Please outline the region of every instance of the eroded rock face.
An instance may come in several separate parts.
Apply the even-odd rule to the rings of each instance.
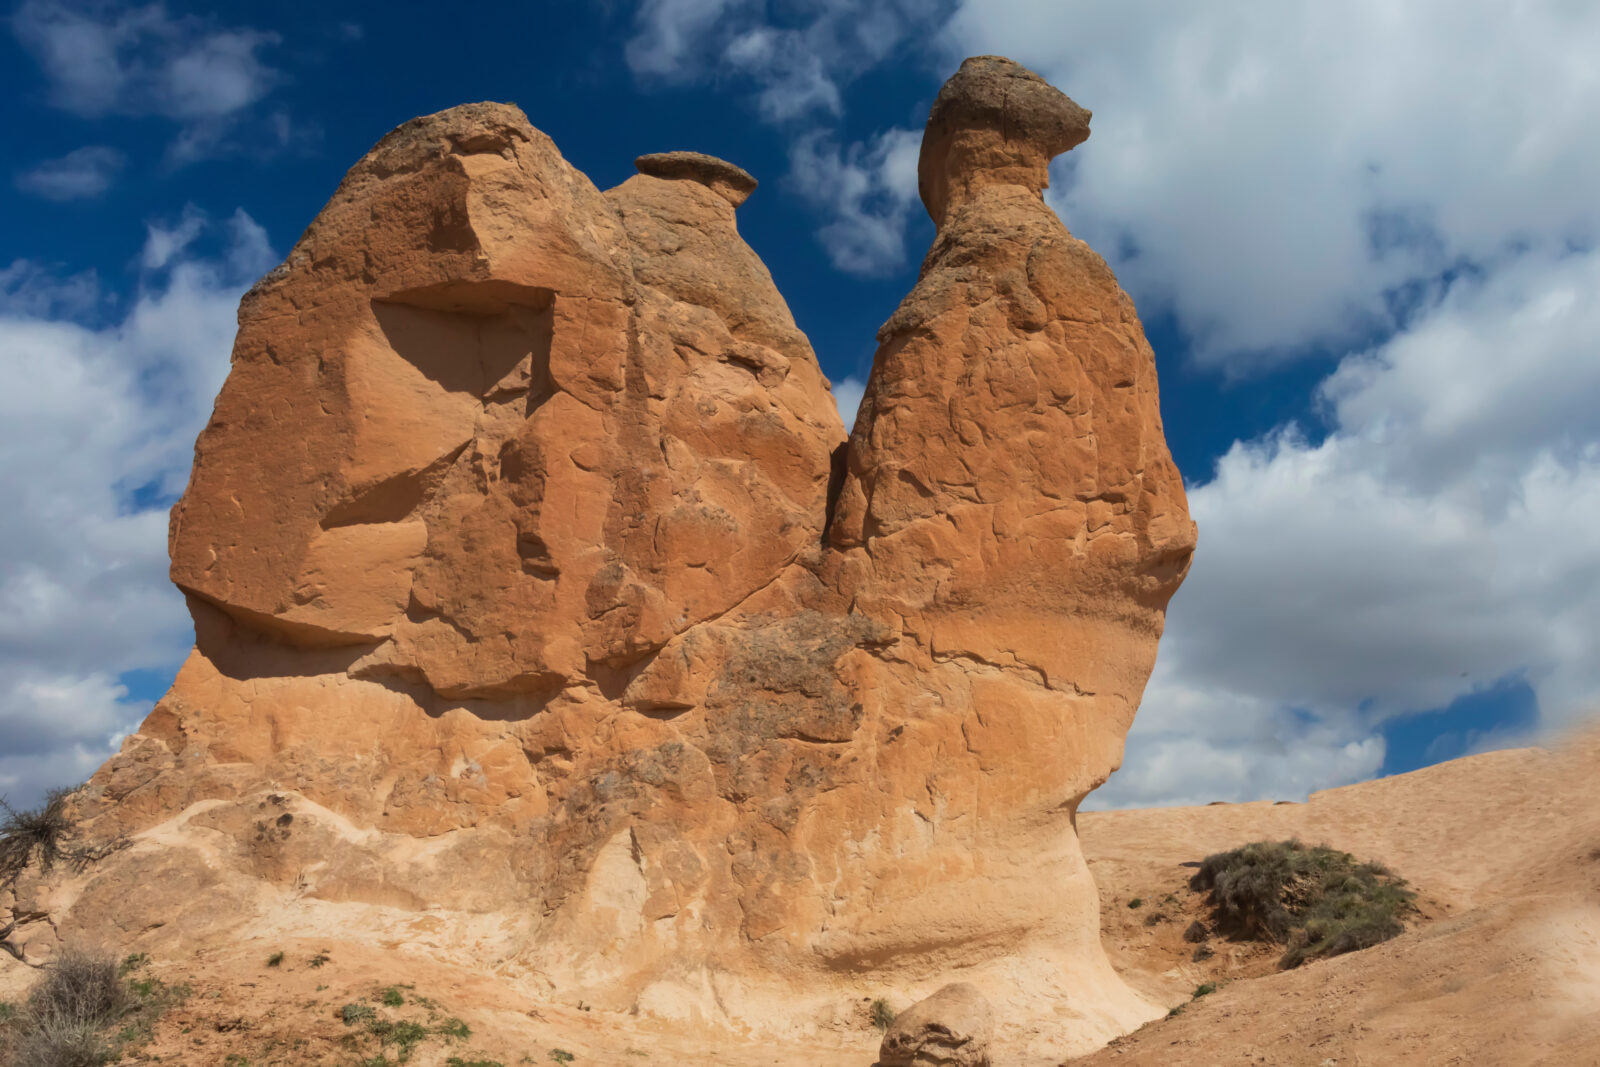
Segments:
[[[234,363],[171,525],[172,573],[193,607],[198,644],[171,692],[93,783],[87,807],[104,829],[143,835],[72,890],[71,922],[121,939],[239,937],[254,924],[342,922],[438,953],[463,952],[606,1009],[777,1032],[815,1028],[867,984],[923,996],[958,972],[1004,994],[1046,1052],[1084,1050],[1156,1012],[1117,981],[1099,948],[1095,896],[1071,826],[1077,803],[1115,767],[1195,536],[1161,431],[1153,359],[1132,306],[1106,267],[1042,202],[1049,159],[1087,136],[1088,113],[1017,64],[989,56],[967,61],[936,101],[920,166],[924,199],[940,228],[917,285],[887,325],[849,445],[814,353],[734,219],[755,181],[736,166],[691,152],[640,157],[639,175],[602,194],[511,106],[469,105],[402,125],[359,162],[289,256],[243,300]],[[115,919],[130,888],[166,863],[204,873],[228,908],[191,909],[151,928]]]

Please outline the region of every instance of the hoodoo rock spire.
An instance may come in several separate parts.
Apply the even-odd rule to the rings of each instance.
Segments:
[[[54,926],[152,951],[293,930],[395,944],[524,977],[596,1008],[774,1037],[824,1033],[870,987],[916,998],[965,980],[1006,1005],[995,1042],[1040,1057],[1082,1052],[1159,1012],[1118,980],[1099,946],[1096,895],[1073,832],[1076,805],[1116,767],[1195,535],[1160,423],[1154,359],[1133,307],[1103,262],[1042,201],[1050,159],[1087,138],[1089,113],[1015,62],[980,56],[965,62],[935,100],[918,166],[922,196],[939,229],[916,286],[883,327],[867,392],[848,440],[814,352],[735,219],[757,182],[736,165],[691,151],[640,156],[637,176],[602,193],[511,105],[471,104],[405,123],[357,163],[283,263],[244,298],[234,359],[171,526],[172,578],[189,597],[198,642],[171,690],[82,796],[91,831],[136,842],[92,869]],[[205,887],[188,896],[129,892],[160,880]]]

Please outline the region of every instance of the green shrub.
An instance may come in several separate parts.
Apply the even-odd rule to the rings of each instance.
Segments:
[[[280,967],[284,959],[285,954],[281,951],[274,953],[267,958],[266,966],[270,968],[275,968]]]
[[[347,1003],[340,1009],[340,1017],[347,1026],[352,1026],[358,1023],[371,1022],[376,1016],[376,1012],[371,1006],[357,1003]]]
[[[1141,897],[1136,897],[1129,900],[1127,907],[1130,909],[1138,909],[1143,905],[1143,901]]]
[[[1209,891],[1218,929],[1236,937],[1267,939],[1287,945],[1279,965],[1287,970],[1311,958],[1327,957],[1375,945],[1404,931],[1403,919],[1415,910],[1415,895],[1402,880],[1378,864],[1358,862],[1352,855],[1323,846],[1311,847],[1292,841],[1258,842],[1207,857],[1191,880],[1191,889]]]
[[[887,1000],[883,998],[879,998],[872,1001],[869,1011],[869,1016],[873,1025],[881,1031],[887,1031],[894,1021],[897,1015]]]
[[[1191,997],[1195,999],[1205,996],[1216,991],[1217,987],[1214,983],[1208,982],[1198,985]]]
[[[398,987],[391,986],[384,989],[381,993],[381,1003],[388,1007],[399,1007],[404,1005],[404,997]]]
[[[472,1032],[467,1024],[458,1018],[450,1017],[437,1027],[437,1033],[448,1038],[462,1040],[469,1038]]]
[[[452,1056],[446,1062],[446,1067],[506,1067],[501,1061],[479,1060],[465,1060],[459,1057]]]
[[[565,1064],[574,1062],[575,1058],[574,1054],[566,1050],[558,1048],[552,1048],[549,1053],[549,1058],[553,1061],[557,1063]]]
[[[384,1045],[396,1045],[398,1062],[407,1062],[414,1048],[428,1037],[428,1030],[420,1024],[412,1021],[391,1022],[383,1019],[374,1019],[368,1023],[367,1030],[379,1038]]]

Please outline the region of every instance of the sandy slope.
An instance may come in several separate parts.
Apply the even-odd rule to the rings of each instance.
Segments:
[[[1553,751],[1526,749],[1468,758],[1395,778],[1315,794],[1307,804],[1254,804],[1083,814],[1078,827],[1100,892],[1105,943],[1115,965],[1143,993],[1183,1011],[1117,1040],[1083,1064],[1600,1064],[1600,775],[1600,731]],[[298,939],[214,947],[184,958],[153,960],[150,973],[194,987],[194,995],[167,1015],[137,1062],[252,1065],[355,1064],[380,1051],[374,1040],[339,1019],[344,1003],[368,1003],[386,986],[406,985],[407,1006],[378,1012],[431,1025],[458,1016],[473,1030],[469,1039],[429,1036],[409,1061],[419,1067],[465,1062],[549,1063],[554,1049],[570,1051],[578,1064],[700,1064],[867,1067],[878,1043],[863,1001],[859,1020],[843,1020],[822,1048],[739,1044],[598,1011],[553,995],[533,996],[508,978],[424,958],[393,945]],[[1205,909],[1186,885],[1194,861],[1250,840],[1288,838],[1329,844],[1387,863],[1421,891],[1424,912],[1406,935],[1371,950],[1278,973],[1275,948],[1212,941],[1213,957],[1196,963],[1181,931]],[[0,999],[14,999],[31,974],[0,954]],[[1204,980],[1220,983],[1219,991],[1190,1003],[1188,995]],[[1026,1062],[1002,1048],[996,1064]],[[1000,1012],[1005,1010],[1005,990],[989,990]],[[287,954],[280,967],[265,966],[274,951]]]
[[[1200,981],[1239,979],[1080,1062],[1130,1064],[1600,1064],[1600,734],[1588,734],[1555,751],[1524,749],[1470,757],[1402,776],[1315,794],[1307,804],[1256,804],[1085,814],[1079,819],[1084,848],[1101,890],[1104,934],[1115,965],[1139,988],[1180,1004]],[[1329,844],[1383,862],[1409,879],[1423,896],[1423,916],[1406,935],[1374,949],[1280,974],[1268,954],[1219,943],[1213,959],[1195,964],[1177,931],[1198,909],[1199,901],[1184,889],[1191,861],[1249,840],[1291,838]],[[1173,895],[1173,922],[1148,926],[1127,903],[1135,895],[1158,903]]]

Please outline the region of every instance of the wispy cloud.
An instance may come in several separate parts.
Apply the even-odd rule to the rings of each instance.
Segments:
[[[284,75],[264,59],[262,54],[280,42],[279,34],[247,27],[224,27],[210,19],[169,13],[163,3],[135,6],[67,0],[25,0],[10,21],[15,38],[34,56],[49,83],[49,98],[55,106],[81,117],[96,118],[110,115],[159,116],[179,123],[189,144],[222,142],[220,134],[282,82]]]
[[[882,274],[904,266],[908,204],[915,203],[915,134],[897,128],[864,141],[845,145],[825,124],[844,117],[844,91],[853,81],[891,56],[905,57],[908,44],[931,34],[952,11],[953,3],[910,0],[817,0],[776,14],[754,0],[645,0],[636,11],[635,32],[624,53],[636,78],[645,84],[683,85],[714,81],[742,87],[764,121],[792,130],[790,183],[823,217],[817,234],[838,269],[865,275]],[[907,144],[912,177],[906,199]]]
[[[14,185],[21,191],[55,201],[65,201],[97,198],[105,194],[124,165],[126,159],[121,152],[108,146],[85,146],[58,158],[42,162],[17,174]]]
[[[890,129],[868,141],[841,147],[820,130],[799,137],[791,147],[788,185],[809,202],[833,216],[817,233],[835,267],[848,273],[871,276],[888,273],[902,266],[906,259],[905,239],[907,215],[919,207],[916,170],[921,134],[907,129]]]
[[[761,6],[748,0],[642,0],[635,17],[635,33],[625,45],[625,58],[635,77],[662,79],[675,82],[690,81],[710,73],[703,65],[704,53],[715,50],[724,37],[723,26],[729,18],[753,16]]]

